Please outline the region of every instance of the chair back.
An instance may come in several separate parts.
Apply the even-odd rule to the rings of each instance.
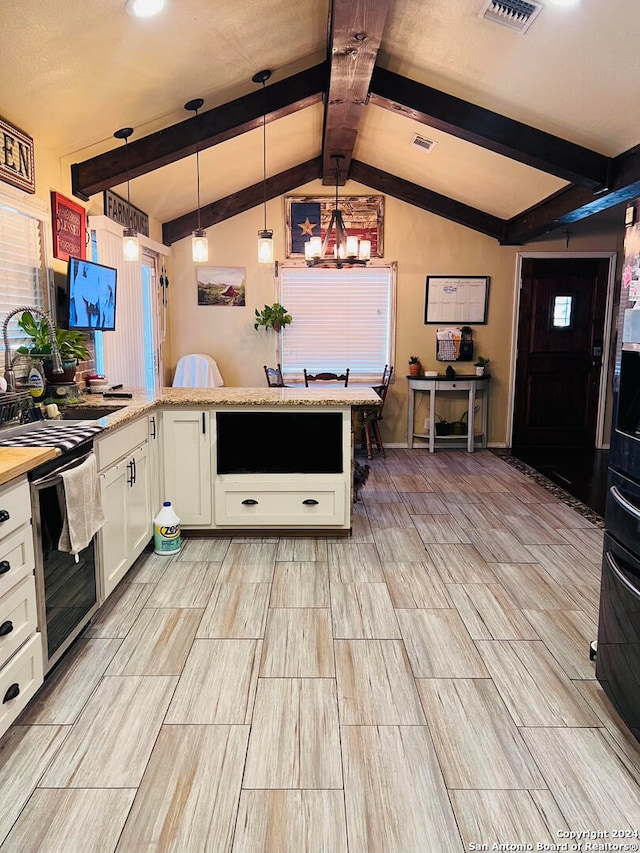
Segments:
[[[264,369],[267,381],[268,387],[286,387],[283,380],[283,377],[280,363],[274,368],[264,365]]]
[[[385,365],[380,386],[377,386],[377,391],[378,395],[381,399],[381,403],[378,410],[377,417],[381,417],[389,385],[395,368],[392,366]]]
[[[314,375],[308,373],[306,369],[304,369],[305,386],[309,387],[309,381],[320,381],[327,382],[331,381],[336,382],[344,382],[344,387],[348,387],[349,369],[347,368],[344,374],[339,374],[328,372],[321,372]]]
[[[173,387],[222,387],[224,383],[216,362],[212,357],[206,354],[198,353],[186,355],[180,358],[177,364],[173,381]]]

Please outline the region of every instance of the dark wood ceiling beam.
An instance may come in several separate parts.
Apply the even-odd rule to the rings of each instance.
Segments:
[[[71,166],[72,190],[75,195],[86,200],[92,195],[127,181],[127,158],[129,167],[128,174],[131,179],[143,175],[195,153],[197,141],[201,150],[223,142],[260,126],[263,119],[263,92],[260,88],[249,94],[140,139],[129,141],[126,159],[122,146]],[[321,64],[267,86],[264,91],[264,107],[268,121],[273,121],[321,101],[328,84],[328,64]]]
[[[376,66],[372,76],[370,103],[397,113],[563,179],[593,189],[609,186],[611,159],[598,153],[480,107]]]
[[[612,160],[611,173],[611,190],[599,193],[595,193],[582,187],[572,186],[558,192],[508,221],[504,237],[500,242],[510,245],[521,245],[558,228],[586,218],[610,207],[640,197],[640,146],[635,146]]]
[[[202,207],[200,218],[202,227],[207,228],[246,211],[263,203],[265,195],[264,182],[260,182]],[[268,178],[266,184],[266,199],[270,200],[291,191],[308,182],[320,178],[322,166],[322,157],[317,157]],[[198,226],[197,210],[163,224],[163,242],[168,245],[189,236]]]
[[[506,221],[499,218],[420,186],[373,167],[354,159],[352,163],[349,178],[402,201],[487,235],[501,241],[504,237]]]
[[[393,0],[333,0],[330,11],[329,42],[330,70],[328,94],[325,105],[323,137],[323,184],[335,184],[336,155],[341,155],[339,183],[343,185],[348,174],[357,134],[367,102],[370,83],[388,12]]]

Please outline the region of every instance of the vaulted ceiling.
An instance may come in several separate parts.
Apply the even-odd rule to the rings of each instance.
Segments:
[[[640,16],[637,0],[584,0],[570,8],[549,0],[524,35],[478,16],[483,0],[224,0],[167,0],[163,14],[143,21],[126,15],[123,0],[41,2],[34,0],[4,0],[0,12],[0,115],[30,133],[71,171],[73,192],[86,199],[110,187],[123,194],[128,165],[132,202],[162,222],[165,243],[187,236],[195,227],[195,144],[200,148],[202,225],[206,227],[262,203],[262,121],[267,111],[267,198],[276,198],[320,177],[329,186],[335,183],[335,155],[340,155],[340,184],[348,178],[489,235],[505,244],[519,244],[640,195],[639,125],[640,61],[635,42]],[[112,132],[125,125],[134,127],[126,158]],[[264,67],[274,71],[264,90],[250,79]],[[182,106],[193,97],[205,98],[197,119]],[[412,144],[415,133],[436,143],[429,152]]]

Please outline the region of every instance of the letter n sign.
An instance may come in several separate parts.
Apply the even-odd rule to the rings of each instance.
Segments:
[[[0,118],[0,180],[17,187],[29,193],[35,193],[34,143],[32,138],[19,129]]]

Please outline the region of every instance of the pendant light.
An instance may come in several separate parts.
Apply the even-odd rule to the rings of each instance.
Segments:
[[[338,193],[340,170],[340,161],[345,158],[340,153],[332,156],[336,163],[335,172],[336,176],[335,197],[334,209],[323,241],[318,237],[311,237],[305,244],[305,259],[308,266],[328,266],[340,269],[344,266],[365,265],[370,261],[371,241],[348,235],[341,212],[338,205]],[[333,256],[326,256],[327,248],[332,230],[336,232]]]
[[[270,77],[272,73],[270,70],[264,70],[255,74],[252,78],[252,82],[262,84],[263,126],[263,196],[264,228],[258,231],[258,259],[259,263],[273,263],[274,257],[273,230],[267,229],[266,220],[267,187],[266,182],[266,119],[265,90],[266,82]]]
[[[205,230],[201,228],[200,189],[199,151],[200,131],[199,121],[196,124],[196,173],[197,195],[197,229],[193,232],[192,239],[192,260],[196,263],[203,263],[208,261],[208,239]],[[202,98],[196,98],[188,102],[183,106],[186,110],[195,112],[196,120],[198,116],[198,111],[202,106],[204,102]]]
[[[139,244],[137,231],[132,226],[132,218],[130,198],[130,189],[128,143],[128,139],[134,132],[133,128],[129,127],[125,127],[118,130],[113,134],[116,139],[123,139],[125,144],[125,151],[127,175],[127,198],[129,227],[123,230],[123,252],[125,261],[136,262],[139,260]]]

